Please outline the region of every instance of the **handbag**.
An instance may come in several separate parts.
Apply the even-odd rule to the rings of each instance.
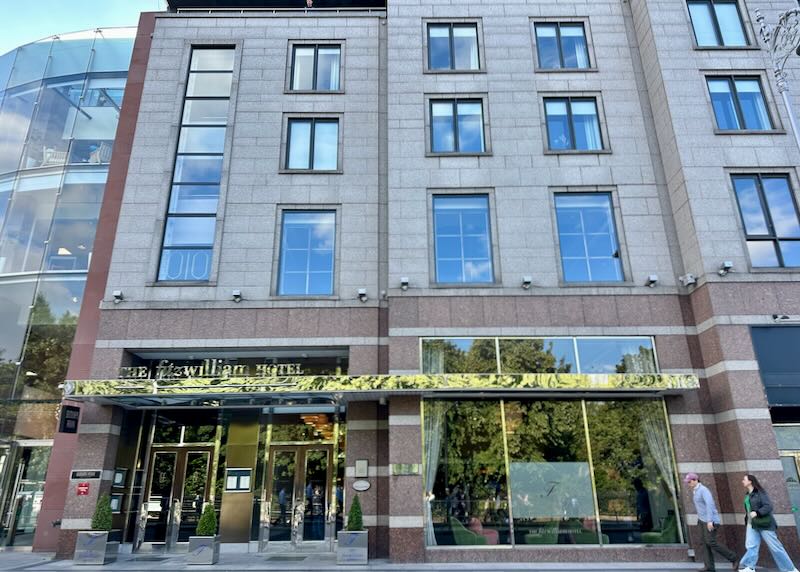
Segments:
[[[769,514],[762,516],[758,516],[750,519],[750,523],[752,528],[756,530],[769,530],[772,526],[772,516]]]

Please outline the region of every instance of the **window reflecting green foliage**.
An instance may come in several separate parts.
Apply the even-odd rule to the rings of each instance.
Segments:
[[[472,544],[563,544],[682,543],[681,522],[677,514],[675,469],[663,402],[659,400],[598,401],[594,402],[544,400],[508,401],[424,401],[425,507],[425,536],[427,545]],[[509,522],[508,500],[510,494],[513,522]],[[505,413],[505,443],[501,432]]]
[[[506,425],[514,523],[515,544],[555,543],[562,544],[598,543],[590,471],[581,403],[576,401],[505,402]]]
[[[676,487],[672,451],[661,401],[636,401],[587,402],[587,415],[592,451],[596,486],[602,532],[610,537],[610,543],[679,543],[678,522],[675,516],[675,499]]]
[[[577,371],[573,341],[569,339],[499,339],[501,373],[527,373],[531,372],[544,373],[571,373]]]
[[[496,401],[481,402],[465,401],[448,404],[440,418],[438,426],[430,429],[439,435],[439,447],[437,452],[429,450],[428,464],[437,468],[431,489],[434,499],[431,503],[432,518],[435,524],[437,544],[492,544],[506,544],[510,542],[508,523],[508,501],[500,403]]]
[[[449,339],[423,340],[423,373],[497,373],[497,364],[495,340],[491,339]]]
[[[216,430],[216,425],[202,425],[198,426],[185,426],[184,443],[210,443],[215,440]]]
[[[175,444],[180,443],[181,433],[181,426],[174,424],[167,424],[165,419],[159,417],[157,423],[155,431],[154,440],[155,443],[165,443]]]

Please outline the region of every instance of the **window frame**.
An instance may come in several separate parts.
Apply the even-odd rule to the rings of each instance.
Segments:
[[[765,171],[761,170],[757,172],[749,171],[736,171],[728,173],[734,201],[739,215],[738,219],[743,240],[744,253],[747,258],[751,272],[800,272],[800,266],[785,266],[782,252],[779,242],[784,241],[800,242],[800,237],[781,238],[777,236],[773,219],[763,189],[763,179],[785,179],[788,187],[795,213],[800,221],[800,212],[796,190],[796,182],[792,174],[784,171]],[[755,178],[756,184],[756,190],[769,235],[748,235],[747,229],[735,184],[735,178]],[[771,242],[775,250],[779,266],[754,266],[747,245],[748,241],[765,242]]]
[[[751,24],[748,15],[747,10],[742,10],[742,6],[740,0],[685,0],[684,5],[692,45],[694,50],[760,50],[760,46],[754,41],[754,37],[750,30]],[[726,4],[734,4],[736,7],[746,44],[742,45],[726,45],[722,43],[722,35],[720,26],[713,6],[715,3]],[[697,40],[697,36],[694,25],[689,6],[690,2],[697,3],[704,3],[710,6],[712,16],[714,33],[717,39],[720,43],[716,45],[700,45]]]
[[[422,30],[423,48],[422,52],[423,60],[423,74],[475,74],[486,73],[487,69],[483,38],[482,18],[426,18],[422,20]],[[449,35],[451,59],[451,65],[454,65],[453,35],[452,31],[454,25],[474,25],[476,28],[476,34],[478,53],[478,69],[433,69],[430,67],[429,38],[429,24],[437,25],[442,25],[446,24],[450,26]]]
[[[608,154],[612,153],[600,92],[540,92],[540,107],[542,122],[544,151],[544,155],[559,155],[564,154],[585,155]],[[571,102],[582,100],[593,100],[597,117],[601,149],[574,149],[575,142],[572,109]],[[567,106],[567,116],[573,147],[568,149],[553,149],[549,148],[550,140],[550,134],[546,103],[555,100],[566,100]]]
[[[716,70],[701,70],[706,89],[707,101],[711,109],[714,125],[714,133],[720,135],[780,134],[786,133],[781,122],[779,113],[769,88],[769,82],[765,80],[765,73],[761,70],[739,70],[735,73],[727,73]],[[723,129],[719,127],[708,81],[726,79],[733,88],[731,92],[733,96],[735,113],[740,125],[744,125],[741,105],[735,84],[735,80],[757,80],[771,126],[767,129]]]
[[[535,17],[530,19],[530,31],[532,39],[534,71],[537,73],[575,73],[598,72],[597,61],[592,40],[589,17],[580,17],[556,18],[551,17],[545,18]],[[589,65],[587,67],[569,68],[563,66],[563,52],[560,40],[560,35],[561,25],[571,25],[579,24],[583,26],[584,39],[586,46],[586,53]],[[540,53],[536,28],[539,25],[556,25],[560,67],[556,68],[545,68],[540,66]]]
[[[284,115],[282,130],[282,140],[279,170],[279,174],[343,174],[343,114],[331,113],[289,113]],[[337,123],[337,165],[335,169],[313,169],[315,128],[317,121],[324,123]],[[296,168],[289,168],[291,137],[290,127],[292,122],[311,121],[311,127],[309,141],[309,167],[300,169]]]
[[[342,209],[340,204],[323,204],[294,203],[276,205],[275,231],[272,262],[271,266],[272,276],[270,291],[270,300],[339,300],[340,254],[342,231]],[[282,264],[282,247],[284,220],[284,215],[288,212],[317,212],[334,213],[334,237],[332,287],[332,293],[320,295],[316,294],[306,295],[298,295],[294,294],[284,295],[279,294]]]
[[[163,217],[160,221],[161,229],[154,259],[153,280],[145,284],[149,286],[179,286],[189,284],[214,285],[217,263],[215,254],[218,250],[223,207],[227,160],[227,151],[230,147],[233,110],[232,105],[236,98],[236,87],[235,80],[238,74],[241,45],[228,42],[187,42],[184,82],[180,84],[180,92],[179,119],[175,137],[170,148],[174,149],[169,187],[163,212]],[[181,279],[173,280],[161,278],[161,266],[164,255],[167,250],[187,250],[210,251],[208,278],[204,279]],[[170,219],[188,219],[191,218],[214,218],[214,231],[210,246],[164,246]],[[171,213],[172,196],[175,188],[182,186],[199,186],[218,187],[217,204],[215,213]],[[222,152],[217,153],[205,152],[180,152],[181,136],[184,127],[209,127],[225,129],[224,142]],[[221,159],[219,182],[174,181],[180,157],[212,157]],[[207,101],[209,100],[227,100],[228,106],[225,124],[191,123],[183,124],[187,101]],[[192,75],[221,75],[225,73],[231,74],[231,86],[228,96],[214,95],[189,95],[189,83]],[[229,50],[233,52],[233,60],[231,69],[192,69],[192,60],[195,52],[204,50]]]
[[[493,188],[428,188],[426,197],[428,208],[428,255],[429,264],[428,281],[429,287],[433,289],[455,289],[498,288],[502,287],[497,226],[495,197]],[[488,235],[491,242],[489,250],[492,264],[492,280],[488,282],[437,282],[436,236],[434,198],[439,197],[462,197],[483,196],[487,198]]]
[[[331,39],[329,40],[291,40],[288,42],[287,57],[287,71],[284,89],[284,94],[345,94],[345,40]],[[331,47],[339,47],[339,89],[335,90],[322,90],[316,89],[317,80],[318,58],[319,48],[328,48]],[[299,47],[314,47],[314,55],[313,78],[314,89],[308,90],[298,90],[292,89],[295,66],[295,49]]]
[[[488,109],[488,96],[484,93],[466,93],[462,94],[425,94],[424,99],[425,103],[426,157],[476,157],[492,155],[490,132],[490,123]],[[434,103],[448,103],[452,103],[454,113],[453,117],[453,126],[454,144],[458,147],[457,103],[481,103],[482,119],[483,151],[433,151],[433,113],[432,109]]]

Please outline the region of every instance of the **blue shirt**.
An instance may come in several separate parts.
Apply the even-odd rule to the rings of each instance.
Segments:
[[[699,520],[706,523],[711,522],[719,525],[720,520],[717,508],[709,489],[699,482],[693,492],[693,500]]]

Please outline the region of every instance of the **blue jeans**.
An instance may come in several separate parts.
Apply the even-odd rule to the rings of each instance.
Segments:
[[[740,568],[746,567],[755,568],[758,560],[760,544],[763,538],[778,567],[781,572],[789,572],[795,569],[791,560],[780,541],[778,539],[775,531],[765,530],[755,530],[748,524],[746,530],[746,551],[740,562]]]

